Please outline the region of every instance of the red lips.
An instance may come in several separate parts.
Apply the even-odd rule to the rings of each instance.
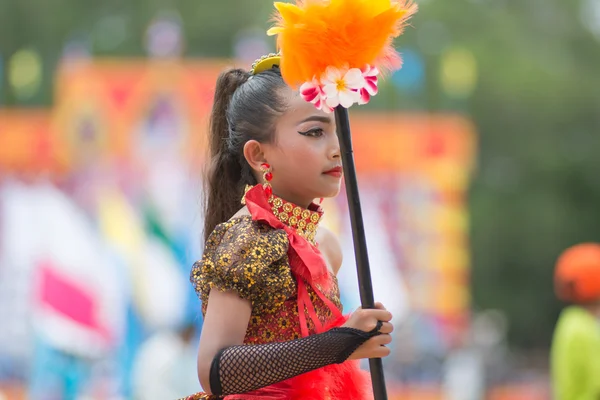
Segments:
[[[343,170],[341,166],[337,166],[339,167],[335,167],[327,171],[323,172],[323,174],[324,174],[339,178],[342,176],[343,172]]]

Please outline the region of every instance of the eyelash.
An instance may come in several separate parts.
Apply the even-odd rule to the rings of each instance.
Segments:
[[[324,130],[321,128],[315,128],[304,132],[297,132],[300,133],[302,135],[309,137],[316,137],[314,138],[320,137],[324,135]],[[318,135],[314,134],[316,133],[320,133]]]

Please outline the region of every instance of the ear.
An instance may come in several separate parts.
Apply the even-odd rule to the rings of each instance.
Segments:
[[[249,140],[244,144],[243,153],[244,156],[250,166],[254,171],[259,172],[261,171],[261,164],[267,162],[265,157],[263,145],[255,140]]]

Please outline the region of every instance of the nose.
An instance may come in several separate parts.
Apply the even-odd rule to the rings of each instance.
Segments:
[[[339,141],[337,134],[334,134],[330,136],[330,142],[328,158],[331,160],[337,160],[342,157],[341,156]]]

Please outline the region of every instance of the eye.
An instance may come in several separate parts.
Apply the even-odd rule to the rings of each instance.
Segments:
[[[314,128],[304,132],[297,132],[300,133],[302,135],[310,137],[319,137],[323,136],[324,132],[322,128]]]

